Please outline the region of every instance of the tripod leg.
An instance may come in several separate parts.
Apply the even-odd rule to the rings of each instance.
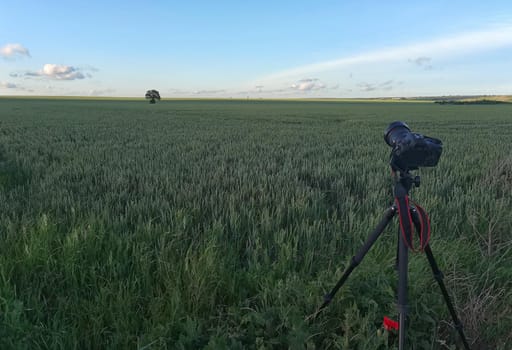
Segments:
[[[468,350],[470,349],[469,345],[467,341],[463,330],[463,326],[457,315],[450,298],[447,290],[443,281],[444,275],[439,269],[437,264],[433,256],[431,249],[428,244],[425,248],[425,252],[433,273],[434,277],[438,283],[455,326],[459,334],[464,345],[464,348]]]
[[[396,254],[395,265],[394,267],[397,272],[399,268],[399,246],[400,242],[398,239],[396,249]],[[399,237],[400,239],[400,236]]]
[[[383,217],[373,232],[369,236],[364,244],[356,254],[352,257],[351,262],[349,266],[344,273],[333,289],[328,294],[324,296],[324,302],[318,309],[314,315],[315,315],[329,304],[332,300],[334,296],[348,278],[351,273],[360,263],[371,247],[392,219],[396,212],[396,207],[392,206],[386,210]]]
[[[445,285],[443,280],[444,276],[442,272],[439,268],[435,260],[431,249],[428,243],[424,250],[430,265],[433,275],[439,286],[443,295],[445,301],[454,323],[455,327],[457,330],[463,343],[465,349],[469,350],[470,348],[464,333],[462,323],[459,319],[454,308]],[[420,223],[419,219],[418,214],[414,208],[410,210],[411,212],[414,224],[418,233],[420,232]]]
[[[408,268],[408,248],[403,238],[399,228],[398,235],[398,272],[399,276],[398,291],[398,300],[399,322],[399,350],[405,349],[406,333],[406,321],[408,310],[407,300]]]

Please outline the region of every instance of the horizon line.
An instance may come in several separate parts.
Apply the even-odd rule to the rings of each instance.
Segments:
[[[508,98],[512,99],[512,94],[453,94],[449,95],[428,95],[406,96],[391,96],[369,97],[287,97],[203,97],[164,97],[159,101],[186,100],[233,100],[237,101],[254,100],[297,100],[308,101],[323,100],[327,101],[346,100],[382,100],[405,101],[420,101],[423,99],[427,101],[437,98],[483,98],[487,97],[496,98]],[[0,95],[0,99],[56,99],[71,100],[75,99],[88,100],[128,100],[143,101],[148,100],[144,97],[130,96],[99,96],[77,95]]]

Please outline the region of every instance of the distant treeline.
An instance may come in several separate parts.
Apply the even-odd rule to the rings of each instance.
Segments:
[[[435,101],[435,103],[440,104],[445,104],[466,105],[472,105],[476,104],[489,105],[499,104],[510,103],[508,102],[496,100],[490,100],[484,99],[482,100],[445,100]]]

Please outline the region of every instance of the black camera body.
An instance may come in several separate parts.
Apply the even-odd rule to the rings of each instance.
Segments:
[[[384,138],[387,144],[393,148],[390,159],[390,163],[393,169],[403,171],[415,170],[421,167],[433,167],[437,165],[442,152],[442,144],[441,140],[423,135],[418,133],[413,133],[405,122],[395,121],[388,126],[384,134]]]

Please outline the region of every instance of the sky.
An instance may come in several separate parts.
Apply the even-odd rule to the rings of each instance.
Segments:
[[[114,96],[143,97],[148,89],[157,89],[163,98],[185,97],[254,98],[353,98],[461,95],[493,95],[512,94],[512,1],[432,0],[426,1],[328,0],[188,1],[105,1],[0,0],[0,95]]]

